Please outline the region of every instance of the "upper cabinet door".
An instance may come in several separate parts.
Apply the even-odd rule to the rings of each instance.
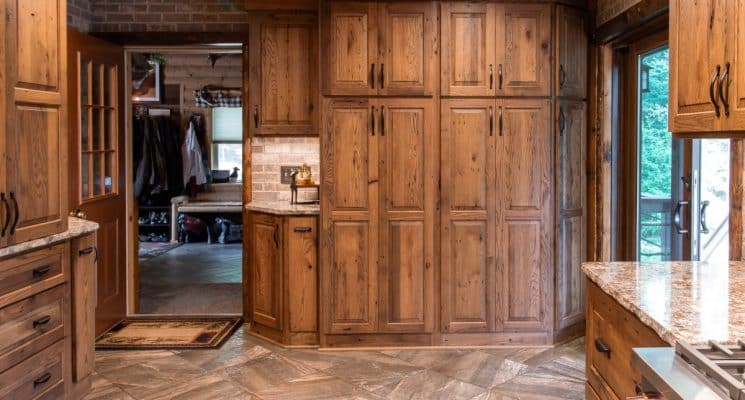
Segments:
[[[745,2],[741,1],[731,1],[727,3],[731,9],[728,14],[732,19],[728,33],[729,38],[727,42],[731,45],[727,50],[732,53],[727,57],[727,61],[730,62],[730,76],[726,78],[722,85],[722,94],[729,104],[730,112],[730,116],[726,119],[724,131],[745,131]],[[731,97],[728,92],[732,92]]]
[[[496,83],[497,95],[512,96],[548,96],[550,92],[551,70],[551,4],[498,4],[497,8],[496,29]]]
[[[682,0],[671,0],[670,5],[669,37],[670,43],[670,87],[669,128],[671,132],[698,132],[717,131],[721,129],[724,111],[717,92],[719,82],[725,70],[725,46],[728,42],[726,36],[727,18],[727,3],[738,3],[725,0],[701,0],[694,6]],[[734,42],[729,42],[732,47],[738,44]]]
[[[557,6],[557,54],[558,63],[555,80],[556,92],[559,96],[580,99],[587,98],[588,38],[585,14],[581,11],[570,7]]]
[[[373,95],[377,94],[379,70],[378,60],[376,10],[377,6],[375,2],[330,2],[325,5],[323,15],[323,58],[325,67],[323,69],[323,94],[328,95]]]
[[[265,18],[252,25],[250,52],[250,111],[251,115],[250,130],[253,135],[317,135],[317,68],[318,64],[316,18],[310,14]]]
[[[495,31],[496,5],[491,3],[469,3],[451,2],[441,4],[441,32],[442,36],[441,73],[441,91],[443,96],[494,96],[496,92]]]
[[[382,39],[380,64],[378,68],[378,93],[382,95],[432,95],[435,87],[438,66],[437,50],[439,46],[437,39],[437,3],[433,2],[398,3],[389,2],[380,4],[378,23]]]

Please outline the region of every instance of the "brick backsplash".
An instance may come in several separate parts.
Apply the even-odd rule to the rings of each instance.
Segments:
[[[315,137],[309,138],[259,137],[253,137],[252,142],[252,164],[253,196],[254,200],[290,200],[290,192],[289,185],[281,183],[281,177],[280,166],[285,165],[301,165],[306,162],[311,168],[314,179],[318,184],[320,177],[319,139]],[[300,191],[300,200],[316,199],[315,192]]]
[[[93,18],[93,13],[92,2],[96,0],[67,0],[67,20],[68,26],[82,32],[86,32],[90,31]]]

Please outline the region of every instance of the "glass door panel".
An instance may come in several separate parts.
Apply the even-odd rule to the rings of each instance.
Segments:
[[[695,225],[697,229],[694,245],[694,253],[699,257],[693,258],[702,261],[729,261],[729,213],[730,139],[702,139],[695,141],[696,153],[700,154],[698,162],[698,175],[696,191],[698,199],[698,206],[691,211],[699,213],[691,220],[697,220]]]

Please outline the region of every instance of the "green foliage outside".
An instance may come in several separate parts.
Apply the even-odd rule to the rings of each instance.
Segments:
[[[640,143],[642,156],[640,168],[641,178],[641,197],[664,197],[669,198],[671,194],[672,137],[668,130],[669,56],[669,49],[664,49],[641,57],[641,63],[649,68],[649,91],[641,94],[641,139]]]

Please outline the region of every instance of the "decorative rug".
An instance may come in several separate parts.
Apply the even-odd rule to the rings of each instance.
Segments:
[[[139,253],[138,255],[140,260],[148,260],[154,258],[163,254],[177,247],[181,246],[182,243],[160,242],[139,242]]]
[[[241,317],[186,317],[138,316],[123,320],[102,334],[96,341],[96,350],[143,350],[152,349],[219,348],[233,333],[242,323]]]

